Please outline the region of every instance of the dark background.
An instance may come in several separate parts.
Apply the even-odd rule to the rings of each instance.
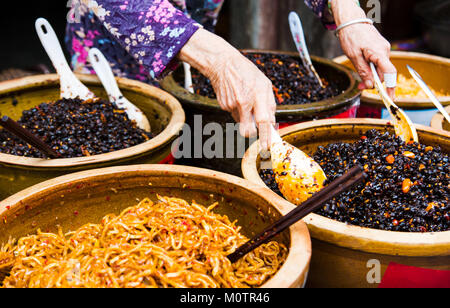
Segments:
[[[66,21],[66,17],[68,10],[65,0],[49,1],[50,0],[38,1],[19,1],[9,1],[8,6],[0,10],[0,32],[3,43],[0,52],[0,70],[8,68],[28,68],[40,63],[44,63],[51,67],[50,62],[39,40],[34,27],[35,20],[40,17],[46,18],[52,25],[63,43]]]
[[[3,43],[0,52],[0,70],[11,68],[19,68],[26,69],[42,63],[51,68],[51,64],[42,47],[34,29],[34,22],[39,17],[44,17],[50,21],[63,44],[68,9],[66,0],[46,0],[42,1],[13,1],[8,3],[8,7],[0,10],[0,32]],[[311,47],[311,53],[320,56],[332,57],[339,53],[338,49],[331,53],[329,49],[336,45],[336,43],[330,45],[328,41],[334,39],[333,35],[326,32],[312,13],[307,10],[301,0],[258,0],[263,3],[274,6],[275,10],[267,10],[260,12],[246,12],[250,18],[262,18],[267,21],[266,29],[272,29],[273,37],[269,37],[269,43],[274,42],[271,46],[267,46],[260,42],[260,46],[251,46],[251,38],[243,30],[253,21],[242,18],[245,5],[249,0],[226,0],[216,32],[238,48],[263,48],[272,47],[285,50],[294,48],[292,42],[276,42],[279,38],[278,32],[288,32],[286,17],[289,11],[285,12],[282,8],[292,2],[305,24],[308,43]],[[414,38],[419,40],[423,39],[422,27],[414,15],[414,7],[418,0],[382,0],[382,24],[377,26],[383,35],[392,42]],[[425,46],[421,46],[419,51],[434,52]],[[448,36],[441,39],[450,41],[450,31]],[[437,0],[427,0],[432,4]],[[368,0],[362,0],[363,5]]]

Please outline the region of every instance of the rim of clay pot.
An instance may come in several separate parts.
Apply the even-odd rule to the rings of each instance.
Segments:
[[[349,86],[345,91],[337,96],[317,102],[305,104],[289,105],[282,105],[277,106],[277,116],[295,116],[300,112],[306,116],[313,116],[325,112],[335,110],[340,110],[346,107],[350,108],[352,104],[362,94],[358,87],[359,83],[356,79],[356,74],[346,67],[331,60],[315,56],[311,56],[313,62],[329,66],[336,70],[341,72],[346,75],[349,81]],[[217,100],[191,93],[176,82],[172,73],[161,82],[161,87],[174,95],[184,103],[195,108],[203,108],[220,113],[222,110]],[[263,50],[245,49],[240,52],[253,53],[261,53],[285,55],[296,58],[300,58],[297,52],[293,52],[270,50]]]
[[[444,66],[448,66],[450,71],[450,59],[438,56],[431,55],[422,53],[413,52],[397,51],[391,51],[391,59],[395,60],[396,59],[411,59],[412,61],[416,59],[423,61],[433,62]],[[417,109],[434,109],[435,105],[429,99],[417,98],[398,98],[394,101],[400,108]],[[362,94],[361,99],[366,103],[381,107],[385,106],[383,102],[379,96],[364,91]],[[350,64],[350,61],[346,55],[335,58],[333,61],[343,65]],[[444,106],[450,105],[450,95],[445,97],[441,97],[439,98],[441,102]],[[411,77],[408,72],[407,78]],[[413,68],[414,68],[414,64],[410,64]]]
[[[164,178],[165,177],[193,178],[193,179],[205,182],[218,182],[224,184],[217,187],[230,186],[238,187],[262,198],[283,216],[293,209],[292,205],[282,198],[274,194],[268,189],[252,183],[241,178],[226,174],[205,169],[184,166],[164,165],[135,165],[133,166],[112,167],[101,169],[91,170],[70,174],[46,181],[24,190],[0,202],[0,216],[18,207],[22,207],[26,206],[24,201],[34,197],[45,196],[46,192],[53,191],[60,191],[65,187],[77,182],[90,179],[101,179],[125,177],[126,175],[135,176],[139,174],[149,174]],[[311,240],[308,229],[303,222],[299,222],[290,228],[291,244],[288,257],[285,263],[275,276],[270,279],[262,288],[285,288],[295,286],[302,283],[306,278],[309,267],[311,255]],[[183,184],[180,180],[180,189]]]
[[[444,127],[444,122],[445,124],[446,120],[443,115],[439,112],[432,118],[431,125],[431,127],[437,129],[447,131]],[[450,106],[448,106],[444,109],[450,114]]]
[[[138,145],[125,149],[108,153],[86,157],[55,159],[44,159],[23,157],[0,153],[0,163],[5,165],[38,168],[52,168],[75,167],[114,161],[139,156],[161,147],[172,141],[180,132],[185,122],[185,114],[183,108],[176,98],[160,89],[141,82],[123,78],[117,78],[120,89],[135,91],[154,99],[167,108],[172,114],[170,121],[166,128],[159,134],[150,140]],[[36,88],[51,87],[59,86],[59,76],[54,74],[32,76],[6,81],[0,83],[0,95],[19,92],[20,91],[31,91]],[[93,85],[102,86],[97,76],[77,74],[79,80],[88,86]]]
[[[316,239],[342,247],[365,252],[389,255],[426,257],[431,256],[450,256],[450,231],[435,233],[418,233],[396,232],[379,230],[350,225],[315,214],[312,214],[304,219],[308,226],[312,237]],[[322,120],[311,122],[307,122],[282,129],[279,134],[283,137],[286,137],[293,133],[304,130],[308,130],[321,127],[371,125],[375,127],[380,127],[391,126],[388,121],[373,119],[337,119],[333,120]],[[256,184],[267,187],[260,177],[257,167],[257,160],[259,156],[258,149],[258,142],[255,142],[250,148],[245,155],[242,163],[242,167],[244,178]],[[421,125],[417,125],[418,132],[425,132],[435,134],[450,141],[450,133],[434,129]]]

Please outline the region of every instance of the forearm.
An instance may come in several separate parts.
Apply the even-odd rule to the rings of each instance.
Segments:
[[[334,19],[337,26],[356,19],[363,18],[367,17],[363,9],[358,6],[355,0],[332,0],[331,3]]]
[[[178,56],[178,59],[188,63],[210,79],[213,78],[214,71],[219,71],[219,67],[227,63],[227,58],[230,58],[238,52],[237,50],[224,40],[218,36],[204,29],[199,29],[190,39],[187,43],[181,50]],[[215,70],[210,69],[215,67]]]
[[[275,123],[275,116],[276,106],[272,83],[256,66],[235,48],[221,38],[201,28],[191,38],[179,53],[178,59],[188,63],[199,70],[202,74],[209,78],[217,96],[217,101],[223,110],[230,112],[236,122],[240,124],[240,131],[242,136],[249,137],[256,135],[258,126],[263,148],[267,149],[270,142],[270,134],[266,133],[267,129]]]
[[[384,38],[380,34],[375,27],[366,21],[356,23],[345,26],[346,23],[360,19],[366,19],[367,17],[365,13],[354,0],[332,0],[331,3],[335,21],[338,27],[344,24],[344,27],[340,27],[339,33],[339,37],[343,51],[350,59],[364,82],[360,86],[361,90],[373,88],[374,81],[371,69],[369,65],[373,63],[377,68],[380,79],[383,80],[385,75],[393,76],[396,72],[396,67],[390,62],[390,43]],[[395,85],[391,84],[386,86],[388,87],[388,93],[393,99]]]

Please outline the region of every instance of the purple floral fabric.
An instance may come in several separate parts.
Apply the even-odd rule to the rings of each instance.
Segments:
[[[161,75],[193,34],[199,29],[200,25],[188,17],[166,0],[82,0],[77,12],[80,23],[69,23],[68,30],[68,39],[69,49],[73,52],[72,63],[76,72],[91,73],[92,69],[86,65],[89,47],[98,47],[112,64],[114,72],[118,75],[123,75],[137,79],[146,80],[150,77],[155,78]]]
[[[202,26],[209,30],[213,31],[224,0],[72,0],[71,21],[67,25],[66,44],[72,56],[71,64],[76,72],[80,73],[95,74],[88,61],[88,53],[90,48],[95,47],[101,50],[110,63],[116,76],[125,77],[155,84],[154,80],[162,77],[176,66],[175,57],[195,32]],[[327,0],[304,0],[308,5],[319,17],[323,17],[327,7]]]
[[[334,21],[334,19],[329,9],[328,0],[305,0],[306,5],[321,19],[325,26],[329,29],[335,29],[336,27]]]

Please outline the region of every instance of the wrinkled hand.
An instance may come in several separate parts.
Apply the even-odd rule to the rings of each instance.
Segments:
[[[240,124],[240,134],[245,137],[252,137],[256,135],[259,128],[259,136],[263,149],[268,149],[271,141],[270,126],[275,124],[276,104],[271,81],[249,60],[224,40],[201,28],[191,39],[180,52],[180,59],[190,64],[211,80],[214,89],[219,103],[223,110],[230,112],[236,122]]]
[[[360,86],[360,90],[371,89],[374,87],[374,80],[370,65],[371,61],[376,66],[379,76],[382,82],[384,81],[384,74],[394,73],[398,72],[390,60],[390,52],[391,46],[389,42],[381,36],[375,27],[369,24],[356,24],[340,30],[339,35],[343,51],[347,55],[354,65],[363,82]],[[394,99],[395,88],[388,88],[388,94]]]
[[[381,35],[373,25],[368,24],[358,23],[343,28],[338,33],[342,49],[352,62],[363,82],[360,86],[360,90],[371,89],[374,87],[374,80],[370,66],[370,62],[373,62],[377,69],[381,81],[384,81],[384,75],[396,73],[396,69],[390,60],[390,43],[385,39]],[[333,14],[335,21],[338,26],[357,19],[366,18],[366,13],[358,6],[354,0],[331,0]],[[388,94],[394,99],[395,88],[388,88]]]
[[[230,112],[236,122],[240,124],[240,131],[242,136],[249,137],[254,137],[257,133],[258,128],[260,132],[261,146],[267,150],[270,137],[269,131],[267,129],[269,125],[275,125],[275,120],[276,104],[271,81],[250,61],[240,53],[236,51],[232,54],[226,55],[220,65],[216,67],[210,75],[211,82],[214,88],[220,105],[222,109]]]

